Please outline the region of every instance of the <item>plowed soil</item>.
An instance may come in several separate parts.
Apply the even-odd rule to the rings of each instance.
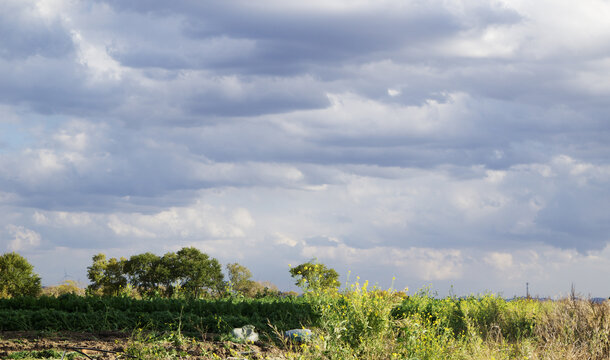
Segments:
[[[128,347],[141,346],[152,346],[151,344],[134,342],[130,335],[118,332],[90,333],[56,332],[51,333],[41,332],[0,332],[0,359],[5,359],[14,352],[29,351],[54,350],[61,354],[66,353],[77,353],[77,359],[126,359],[130,358],[124,353]],[[278,348],[261,343],[249,344],[241,344],[228,342],[192,339],[178,345],[170,343],[157,342],[153,346],[164,348],[172,352],[171,358],[182,359],[283,359],[282,353]]]

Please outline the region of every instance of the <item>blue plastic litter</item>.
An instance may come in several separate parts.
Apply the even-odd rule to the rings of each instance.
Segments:
[[[312,331],[308,329],[295,329],[291,330],[285,331],[285,337],[298,342],[303,342],[308,340],[312,335]]]

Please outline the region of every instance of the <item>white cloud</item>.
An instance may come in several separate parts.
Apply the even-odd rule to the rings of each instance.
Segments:
[[[524,54],[531,54],[538,57],[543,56],[580,56],[586,53],[597,53],[610,38],[609,32],[610,26],[605,20],[610,14],[610,6],[606,1],[594,0],[579,1],[578,5],[566,0],[556,1],[545,0],[536,2],[522,1],[503,1],[505,6],[515,9],[528,19],[520,25],[510,30],[522,36],[522,41],[527,41],[522,48]]]
[[[292,247],[296,247],[299,243],[299,241],[286,234],[276,232],[272,234],[271,234],[270,238],[272,239],[274,244],[281,245],[286,245]]]
[[[390,105],[349,93],[341,94],[328,94],[331,104],[329,108],[298,113],[289,116],[291,120],[300,122],[301,127],[297,131],[308,135],[322,138],[335,136],[340,137],[387,136],[405,136],[409,138],[435,134],[436,136],[456,130],[457,122],[461,115],[465,113],[464,103],[467,97],[465,94],[449,94],[447,103],[441,103],[431,99],[421,106],[410,106]],[[286,116],[278,116],[277,119],[281,126]],[[294,130],[294,124],[290,124],[289,130]]]
[[[215,207],[198,200],[194,205],[183,207],[174,207],[152,214],[127,213],[111,215],[107,226],[119,236],[127,236],[146,237],[163,239],[177,237],[187,239],[195,239],[244,238],[247,230],[253,227],[255,223],[248,210],[244,208],[238,208],[233,210],[222,207]]]
[[[501,271],[507,272],[513,265],[513,256],[509,253],[492,252],[483,260],[488,264]]]
[[[401,94],[401,91],[398,89],[388,88],[387,91],[388,95],[392,97],[395,97]]]
[[[11,224],[5,227],[9,233],[13,238],[8,245],[8,249],[12,251],[20,251],[27,250],[38,247],[41,241],[41,235],[35,231],[29,229],[22,226],[16,226]]]
[[[117,235],[123,237],[149,238],[153,238],[157,236],[151,232],[133,225],[127,224],[124,221],[120,220],[118,216],[112,215],[109,219],[107,226]]]
[[[91,224],[94,220],[94,216],[92,214],[83,212],[50,211],[41,212],[40,211],[35,211],[32,217],[36,225],[51,226],[61,228],[80,227],[84,227]]]

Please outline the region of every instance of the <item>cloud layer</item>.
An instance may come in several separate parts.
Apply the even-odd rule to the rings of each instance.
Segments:
[[[606,75],[610,70],[610,5],[602,0],[570,1],[315,1],[301,4],[270,0],[210,3],[45,0],[6,1],[0,9],[0,104],[0,250],[20,252],[30,259],[48,285],[67,275],[85,281],[85,269],[96,252],[122,257],[149,250],[160,254],[193,244],[225,263],[237,261],[251,268],[256,277],[290,289],[288,266],[315,257],[345,274],[349,271],[387,286],[394,275],[399,287],[431,284],[442,291],[453,285],[456,293],[499,291],[508,295],[521,294],[526,280],[543,295],[558,295],[573,282],[585,292],[606,297],[610,285],[591,282],[609,273],[610,193],[610,126],[608,122],[610,83]],[[58,264],[61,256],[73,261]]]

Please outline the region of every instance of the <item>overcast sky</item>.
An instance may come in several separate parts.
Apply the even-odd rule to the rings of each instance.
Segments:
[[[441,294],[495,292],[508,296],[524,294],[527,281],[533,294],[556,296],[568,294],[572,282],[581,294],[610,297],[610,87],[610,2],[603,0],[319,0],[143,1],[101,0],[1,0],[0,5],[0,252],[17,251],[31,262],[47,286],[69,278],[87,283],[86,270],[96,252],[118,257],[151,251],[159,255],[193,245],[224,263],[238,262],[250,268],[256,280],[269,280],[283,289],[294,289],[288,268],[316,257],[346,277],[348,272],[382,286],[409,287],[411,292],[428,285]]]

